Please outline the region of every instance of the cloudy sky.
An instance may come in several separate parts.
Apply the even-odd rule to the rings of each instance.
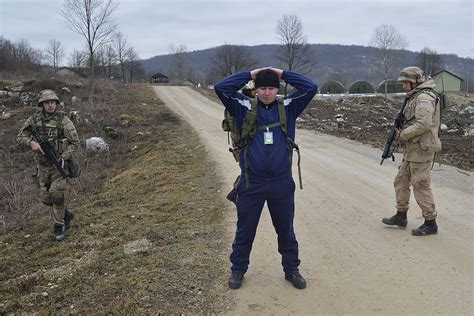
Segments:
[[[303,29],[309,43],[353,44],[367,46],[376,27],[382,24],[392,24],[409,42],[408,49],[416,52],[427,46],[441,53],[452,53],[464,57],[474,58],[473,16],[474,2],[470,0],[281,0],[255,0],[251,1],[231,0],[115,0],[119,5],[114,15],[120,31],[126,36],[141,58],[145,58],[170,53],[170,45],[185,45],[189,51],[204,49],[221,45],[225,43],[251,45],[278,43],[275,31],[277,21],[285,14],[297,15],[303,21]],[[49,39],[59,40],[66,49],[66,57],[70,54],[74,48],[84,49],[85,40],[69,29],[65,20],[60,14],[64,0],[0,0],[0,35],[13,42],[24,38],[35,48],[45,49]]]

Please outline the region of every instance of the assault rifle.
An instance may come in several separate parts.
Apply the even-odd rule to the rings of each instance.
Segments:
[[[30,132],[35,140],[41,147],[47,160],[51,162],[56,168],[60,173],[63,178],[66,178],[70,176],[68,171],[62,167],[62,158],[57,154],[54,143],[48,140],[43,140],[36,130],[30,125],[23,130]]]
[[[394,121],[393,125],[391,129],[382,154],[380,165],[382,165],[385,159],[392,158],[392,161],[396,160],[393,153],[396,145],[395,139],[397,134],[396,130],[401,128],[402,122],[403,112],[409,98],[405,98],[400,110],[396,115]]]

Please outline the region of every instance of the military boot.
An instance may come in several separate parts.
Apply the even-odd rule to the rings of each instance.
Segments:
[[[406,227],[407,225],[406,212],[397,212],[395,215],[389,218],[383,218],[382,221],[384,224],[389,225],[395,225],[399,227]]]
[[[292,283],[293,286],[298,289],[305,289],[306,287],[306,280],[302,277],[298,271],[295,272],[287,274],[285,274],[285,279]]]
[[[438,228],[435,219],[431,220],[425,220],[424,224],[417,228],[412,230],[412,235],[417,236],[435,235],[438,231]]]
[[[230,289],[239,289],[241,286],[244,276],[244,272],[238,271],[233,271],[230,276],[228,281],[228,285]]]
[[[70,224],[72,220],[74,217],[74,213],[69,209],[65,209],[64,222],[64,230],[66,231],[70,228]]]
[[[65,236],[64,235],[64,225],[58,224],[54,224],[54,230],[53,230],[56,241],[61,241],[63,240]]]

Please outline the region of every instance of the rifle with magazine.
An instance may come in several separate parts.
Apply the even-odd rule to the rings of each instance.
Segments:
[[[36,130],[30,125],[23,130],[30,132],[35,140],[41,147],[47,160],[51,162],[56,168],[60,173],[63,178],[67,178],[71,176],[68,171],[63,166],[63,160],[56,151],[54,143],[48,140],[43,140]]]
[[[382,165],[385,159],[392,158],[392,161],[396,160],[393,153],[396,145],[397,131],[401,129],[403,113],[404,110],[406,105],[409,98],[406,97],[404,100],[400,110],[396,115],[394,121],[394,123],[391,129],[382,154],[380,165]]]

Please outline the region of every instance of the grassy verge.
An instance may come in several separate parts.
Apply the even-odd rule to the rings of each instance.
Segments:
[[[224,207],[218,192],[218,181],[213,172],[212,164],[198,138],[189,127],[172,114],[154,95],[152,90],[147,86],[125,87],[98,90],[104,95],[106,91],[115,93],[97,101],[97,106],[83,109],[84,119],[77,127],[83,139],[101,131],[103,126],[112,126],[118,130],[120,136],[116,139],[108,139],[111,150],[107,155],[81,154],[84,169],[82,179],[73,184],[72,203],[76,216],[64,242],[58,243],[53,240],[51,223],[46,210],[37,204],[29,207],[43,210],[28,219],[29,223],[0,236],[0,312],[79,313],[129,313],[140,312],[163,313],[215,313],[222,311],[226,293],[226,242],[222,225]],[[127,243],[141,239],[142,246],[137,253],[128,254],[124,251]]]

